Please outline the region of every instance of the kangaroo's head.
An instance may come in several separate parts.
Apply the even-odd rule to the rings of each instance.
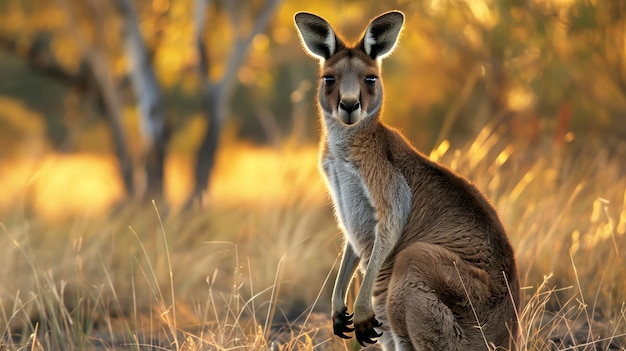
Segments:
[[[351,126],[369,118],[377,118],[381,108],[383,96],[383,90],[381,78],[381,60],[392,52],[395,46],[404,21],[404,15],[398,11],[393,11],[381,15],[370,22],[361,38],[356,45],[350,45],[344,42],[336,33],[328,22],[322,18],[309,13],[302,12],[295,14],[295,22],[305,47],[310,54],[320,60],[321,76],[318,89],[319,103],[325,118],[330,120],[340,121],[342,125]]]

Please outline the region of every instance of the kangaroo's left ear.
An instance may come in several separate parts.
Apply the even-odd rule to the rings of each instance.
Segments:
[[[304,12],[300,12],[295,15],[294,20],[303,43],[310,54],[322,60],[327,60],[344,46],[343,42],[338,38],[330,24],[325,19],[313,14]]]
[[[381,59],[391,54],[397,42],[398,37],[403,25],[404,19],[403,13],[399,11],[392,11],[381,15],[372,20],[368,26],[361,40],[363,49],[367,55],[374,59]]]

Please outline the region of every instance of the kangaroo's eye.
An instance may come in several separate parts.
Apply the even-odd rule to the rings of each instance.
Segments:
[[[331,76],[324,76],[322,79],[325,85],[328,86],[332,86],[335,82],[335,78]]]
[[[364,80],[367,85],[372,86],[376,83],[377,77],[372,75],[368,75],[370,76],[366,76]]]

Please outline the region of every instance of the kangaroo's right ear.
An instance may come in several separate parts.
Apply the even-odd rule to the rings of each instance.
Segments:
[[[313,14],[304,12],[300,12],[295,15],[294,20],[302,41],[310,54],[323,60],[327,60],[345,45],[337,37],[334,31],[328,22],[322,18]]]

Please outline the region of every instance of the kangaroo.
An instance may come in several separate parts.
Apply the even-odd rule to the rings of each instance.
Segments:
[[[345,334],[354,331],[357,340],[363,347],[380,339],[383,350],[472,350],[515,349],[518,331],[516,309],[519,299],[519,285],[513,250],[496,212],[479,190],[467,180],[449,169],[430,160],[418,151],[396,130],[381,122],[383,91],[380,62],[394,50],[405,16],[396,10],[373,19],[356,45],[347,44],[322,17],[303,12],[297,13],[294,19],[305,49],[321,61],[318,99],[322,128],[320,148],[320,167],[328,187],[339,225],[345,237],[341,263],[332,295],[332,318],[334,333],[341,338],[351,338]],[[347,312],[346,295],[357,266],[364,275],[351,314]]]

